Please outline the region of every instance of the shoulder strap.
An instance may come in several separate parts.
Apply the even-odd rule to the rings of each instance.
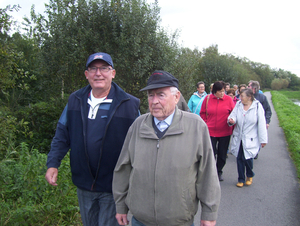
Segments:
[[[208,116],[207,109],[209,98],[211,94],[209,95],[207,95],[206,108],[206,119]]]

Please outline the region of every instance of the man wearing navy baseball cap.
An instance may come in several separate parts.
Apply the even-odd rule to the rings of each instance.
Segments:
[[[57,186],[58,167],[66,154],[70,149],[70,162],[73,182],[77,187],[77,192],[82,222],[86,226],[94,225],[103,226],[115,226],[119,225],[115,217],[116,214],[115,205],[112,193],[112,185],[113,171],[119,156],[125,137],[130,126],[139,114],[139,100],[123,91],[117,84],[112,81],[116,74],[111,56],[103,52],[98,52],[89,56],[86,63],[86,69],[84,73],[89,85],[71,94],[57,125],[56,133],[51,145],[51,149],[48,155],[47,164],[46,180],[53,186]]]
[[[219,181],[216,169],[214,154],[212,148],[208,129],[204,121],[197,115],[184,111],[179,110],[176,105],[180,97],[180,93],[178,89],[178,80],[170,73],[163,71],[155,71],[148,80],[147,86],[140,91],[147,91],[150,112],[137,118],[131,126],[126,137],[119,159],[115,168],[113,180],[113,191],[117,213],[116,217],[120,225],[128,224],[127,214],[129,209],[133,215],[131,222],[131,226],[160,225],[185,226],[193,226],[194,217],[197,212],[199,200],[202,208],[201,221],[201,226],[215,226],[221,193]]]

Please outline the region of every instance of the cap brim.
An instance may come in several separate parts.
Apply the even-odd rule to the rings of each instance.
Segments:
[[[172,87],[168,84],[153,84],[148,86],[147,86],[140,90],[141,91],[145,91],[154,89],[168,87]]]

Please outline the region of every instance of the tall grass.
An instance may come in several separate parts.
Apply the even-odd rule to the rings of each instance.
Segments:
[[[59,169],[58,186],[54,187],[48,184],[45,179],[46,166],[45,165],[47,156],[38,152],[36,149],[29,149],[27,144],[23,143],[18,147],[8,150],[5,156],[0,162],[0,225],[48,225],[81,225],[81,223],[75,186],[71,183],[71,175],[68,158],[63,161]]]
[[[291,154],[293,160],[297,169],[297,175],[300,180],[300,116],[300,107],[292,102],[289,98],[296,99],[300,100],[300,91],[271,91],[272,97],[272,101],[279,120],[280,125],[283,129],[285,134],[288,145],[288,148]]]

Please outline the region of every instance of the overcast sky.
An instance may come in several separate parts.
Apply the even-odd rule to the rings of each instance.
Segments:
[[[217,43],[220,54],[230,53],[240,57],[245,57],[252,61],[270,65],[271,68],[280,68],[293,73],[300,77],[300,33],[299,24],[300,20],[299,5],[299,0],[293,0],[278,1],[270,0],[254,0],[250,1],[232,0],[184,0],[158,0],[161,11],[161,25],[170,31],[181,30],[178,43],[185,47],[202,49]],[[0,0],[0,8],[4,8],[7,5],[19,4],[22,8],[17,14],[13,14],[14,18],[21,18],[25,15],[29,16],[31,5],[35,5],[36,12],[42,13],[44,10],[44,2],[48,3],[48,0]],[[154,2],[154,0],[148,0],[148,2]]]

